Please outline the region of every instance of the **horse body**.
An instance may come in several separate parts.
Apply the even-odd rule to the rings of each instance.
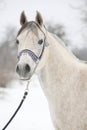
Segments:
[[[50,37],[50,41],[48,37],[48,43],[52,44],[50,46],[48,61],[47,61],[45,66],[38,75],[44,92],[48,100],[50,110],[51,116],[52,114],[52,119],[55,125],[56,129],[57,130],[86,130],[87,128],[87,77],[87,67],[74,58],[73,55],[68,52],[64,47],[54,41],[56,40],[54,39]],[[62,48],[62,53],[61,51]],[[86,75],[83,74],[85,73]],[[84,80],[85,78],[85,82]]]
[[[82,63],[78,62],[78,60],[73,57],[72,54],[68,53],[68,51],[62,46],[54,41],[55,39],[51,38],[54,40],[47,41],[51,44],[52,44],[49,51],[49,56],[48,61],[47,61],[45,66],[41,72],[39,72],[39,78],[42,85],[40,86],[43,86],[43,90],[45,93],[48,100],[49,106],[50,112],[51,110],[52,119],[55,125],[57,130],[86,130],[87,116],[87,93],[87,78],[86,80],[87,74],[87,67]],[[62,48],[62,53],[61,51]],[[82,75],[85,74],[84,76]],[[55,42],[55,46],[54,44]]]
[[[53,122],[54,125],[56,130],[87,130],[87,65],[81,62],[73,56],[73,54],[66,49],[62,44],[60,44],[61,41],[53,37],[48,31],[44,31],[45,29],[43,30],[44,27],[42,25],[41,28],[45,34],[46,35],[46,39],[49,44],[49,47],[45,48],[43,56],[35,72],[36,72],[38,76],[43,90],[47,98],[51,115]],[[37,19],[39,25],[40,23],[41,17],[39,14],[39,21],[37,16]],[[23,32],[19,38],[20,41],[20,37],[24,37],[25,36]],[[28,44],[29,39],[27,39],[27,46],[31,46]],[[23,59],[21,57],[22,61],[21,63],[23,63]],[[28,59],[27,59],[27,61],[29,60],[29,63],[31,59]],[[35,63],[31,63],[34,65],[35,67]],[[22,72],[24,70],[23,68]],[[27,20],[22,20],[25,21]]]

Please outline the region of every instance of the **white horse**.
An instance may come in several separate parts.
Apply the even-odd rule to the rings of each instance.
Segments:
[[[18,33],[17,37],[18,51],[18,61],[16,70],[19,75],[21,79],[26,80],[30,79],[35,72],[38,76],[43,90],[47,98],[51,115],[55,130],[87,130],[87,65],[79,60],[61,43],[63,43],[58,37],[58,39],[54,37],[54,35],[48,32],[43,23],[43,20],[41,15],[38,11],[36,15],[35,21],[28,22],[24,12],[21,12],[20,22],[22,26]]]

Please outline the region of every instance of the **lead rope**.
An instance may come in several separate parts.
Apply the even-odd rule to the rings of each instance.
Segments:
[[[2,130],[5,130],[14,118],[18,112],[26,98],[28,94],[28,90],[29,92],[28,88],[30,81],[28,81],[24,94],[22,99],[19,105],[14,113],[7,123],[3,128]]]
[[[24,94],[22,99],[19,105],[14,113],[7,123],[3,128],[2,130],[5,130],[14,118],[20,109],[28,94],[29,89],[28,88],[29,84],[31,80],[32,79],[28,80],[28,81]],[[32,77],[39,63],[39,60],[37,60],[37,62],[33,72],[31,76]]]

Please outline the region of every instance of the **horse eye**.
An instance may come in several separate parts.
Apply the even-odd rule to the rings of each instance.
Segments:
[[[19,40],[16,40],[16,44],[19,44]]]
[[[40,46],[43,42],[43,39],[42,39],[38,41],[38,43]]]

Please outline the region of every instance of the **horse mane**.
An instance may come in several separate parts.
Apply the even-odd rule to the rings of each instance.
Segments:
[[[37,25],[40,30],[42,31],[39,25],[34,21],[30,21],[26,23],[19,29],[19,30],[17,34],[18,37],[22,31],[27,28],[30,28],[34,26],[35,27],[34,25]]]
[[[73,52],[69,49],[63,41],[63,40],[59,38],[56,34],[50,33],[57,41],[57,42],[61,44],[62,46],[63,47],[68,51],[71,56],[72,56],[77,60],[82,63],[87,64],[87,61],[81,60],[77,57],[75,56]]]

